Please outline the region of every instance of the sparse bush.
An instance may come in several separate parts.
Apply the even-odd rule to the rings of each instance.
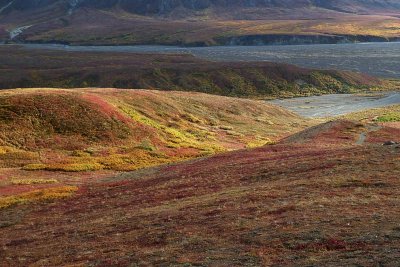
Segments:
[[[187,113],[180,116],[182,117],[182,118],[190,122],[200,124],[204,124],[204,121],[191,114]]]
[[[78,157],[90,157],[91,155],[91,154],[85,151],[76,150],[72,152],[71,155],[71,156]]]
[[[219,129],[229,131],[229,130],[233,130],[233,127],[231,126],[222,125],[224,126],[219,126]]]
[[[229,130],[225,133],[228,135],[238,137],[243,137],[244,135],[240,133],[233,131]]]
[[[137,147],[137,148],[142,149],[148,151],[155,151],[157,150],[150,140],[146,139],[147,140],[143,140]]]

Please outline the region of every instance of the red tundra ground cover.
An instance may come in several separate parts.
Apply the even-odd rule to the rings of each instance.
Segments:
[[[173,165],[150,168],[101,179],[83,186],[72,197],[54,202],[14,206],[0,210],[0,257],[3,266],[351,266],[398,266],[400,262],[400,212],[399,207],[400,179],[400,149],[398,145],[386,146],[368,141],[369,127],[345,121],[328,123],[304,132],[275,145],[221,154],[209,158],[197,159]],[[400,131],[383,127],[381,133],[391,133],[393,141],[400,141]],[[368,136],[362,145],[355,144],[362,133]]]

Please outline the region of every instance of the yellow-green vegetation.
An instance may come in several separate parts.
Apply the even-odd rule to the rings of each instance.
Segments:
[[[26,185],[43,184],[51,184],[56,183],[59,181],[55,179],[11,179],[11,184],[16,185]]]
[[[276,143],[267,138],[263,138],[259,136],[258,135],[255,139],[247,143],[247,148],[254,148],[263,146],[268,145],[270,145]]]
[[[263,101],[217,96],[198,93],[151,91],[145,90],[90,89],[80,90],[31,89],[29,90],[8,90],[0,92],[0,120],[2,127],[0,134],[0,166],[4,168],[19,167],[26,171],[43,171],[86,172],[102,170],[128,171],[213,154],[224,151],[261,146],[271,143],[308,126],[312,123],[278,107],[272,106]]]
[[[94,163],[69,163],[65,164],[47,164],[45,170],[52,171],[59,171],[74,172],[93,171],[100,170],[104,167],[100,164]]]
[[[44,201],[48,201],[63,198],[69,197],[79,189],[75,186],[63,186],[61,187],[49,188],[37,190],[34,191],[6,197],[0,198],[0,209],[9,207],[14,205],[21,204],[25,204],[33,202]]]
[[[143,124],[152,128],[159,132],[158,136],[166,143],[168,147],[173,148],[193,148],[201,150],[209,150],[222,151],[223,148],[209,144],[199,142],[202,136],[206,142],[212,140],[212,133],[209,133],[195,128],[191,129],[192,133],[188,130],[181,130],[181,127],[172,127],[165,125],[150,118],[138,112],[132,107],[121,107],[121,110],[131,117],[135,121]],[[201,120],[197,119],[191,114],[184,114],[183,119],[189,120],[187,121],[195,124],[200,123],[201,125]],[[154,150],[154,148],[150,141],[146,140],[147,145],[143,146],[143,142],[138,146],[146,150]],[[175,121],[175,126],[179,126],[177,121]]]
[[[363,121],[387,122],[399,122],[400,120],[400,105],[395,105],[387,107],[371,109],[359,112],[352,113],[345,116],[343,118]]]
[[[376,119],[379,122],[399,122],[400,120],[400,113],[391,113],[387,114],[380,116]]]
[[[121,154],[118,153],[106,156],[93,156],[89,155],[69,157],[67,158],[67,162],[61,163],[35,164],[28,164],[22,167],[23,170],[30,171],[36,171],[40,170],[51,171],[74,172],[83,172],[103,170],[128,171],[132,171],[138,169],[162,164],[170,162],[182,160],[178,157],[168,157],[164,154],[156,151],[152,152],[154,148],[141,145],[136,150],[136,148],[129,152]]]
[[[23,161],[23,163],[28,162],[32,162],[36,161],[40,158],[39,157],[38,153],[30,151],[27,151],[13,147],[7,146],[1,146],[1,142],[0,144],[0,168],[5,167],[14,167],[19,166]],[[0,129],[0,137],[1,135],[1,131],[2,129]],[[3,133],[4,133],[4,129],[3,128]]]
[[[42,170],[46,169],[46,164],[36,163],[34,164],[28,164],[22,167],[23,170],[32,171]]]

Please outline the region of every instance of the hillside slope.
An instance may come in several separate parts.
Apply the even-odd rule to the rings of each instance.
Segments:
[[[81,90],[31,89],[27,90],[8,90],[0,91],[0,168],[23,168],[27,170],[73,171],[110,170],[132,170],[148,166],[193,158],[224,151],[257,146],[272,143],[289,134],[305,128],[310,123],[287,111],[260,101],[214,96],[196,93],[147,91],[141,90],[91,89]]]
[[[85,186],[72,197],[49,204],[15,206],[0,210],[0,255],[4,260],[5,266],[28,265],[59,265],[124,266],[128,265],[223,266],[330,266],[374,265],[395,266],[400,264],[399,224],[400,214],[398,209],[400,188],[399,175],[399,146],[382,146],[380,141],[371,140],[362,145],[356,145],[358,135],[366,130],[365,125],[346,121],[325,124],[307,131],[300,135],[309,137],[271,146],[219,155],[209,158],[109,177],[97,183]],[[391,137],[399,141],[400,129],[387,128],[383,126],[379,133],[392,133]]]

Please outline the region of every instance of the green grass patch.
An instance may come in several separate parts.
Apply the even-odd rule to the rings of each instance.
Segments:
[[[376,121],[381,122],[399,122],[400,120],[400,113],[391,113],[393,114],[388,114],[378,117]]]

